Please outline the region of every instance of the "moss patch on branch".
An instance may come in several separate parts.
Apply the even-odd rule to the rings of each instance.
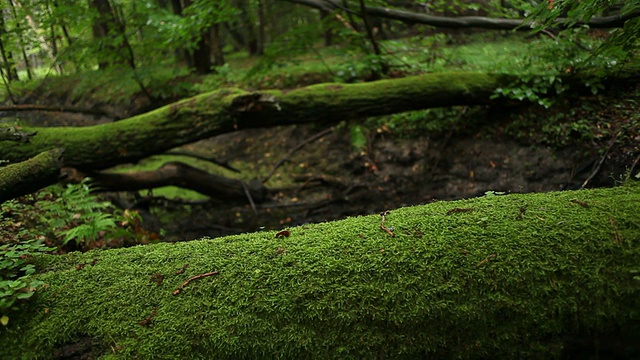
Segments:
[[[45,272],[37,276],[47,284],[7,328],[1,329],[0,358],[48,358],[77,345],[94,354],[118,358],[214,358],[218,359],[269,358],[408,358],[557,357],[563,352],[564,340],[602,333],[640,318],[640,281],[635,277],[640,269],[640,187],[631,185],[612,189],[525,195],[490,196],[393,210],[385,215],[385,227],[393,230],[394,238],[381,229],[380,214],[291,228],[287,237],[269,231],[221,238],[38,258],[38,266]],[[190,277],[213,272],[220,273],[200,278],[183,285]]]

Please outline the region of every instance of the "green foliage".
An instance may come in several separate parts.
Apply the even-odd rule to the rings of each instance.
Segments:
[[[613,1],[597,0],[588,0],[584,1],[563,1],[541,2],[533,12],[532,16],[537,22],[537,31],[553,26],[554,22],[561,18],[565,19],[563,24],[569,26],[588,21],[595,16],[612,15],[619,15],[624,16],[640,11],[640,3],[632,1],[617,0]],[[636,17],[626,21],[622,29],[611,30],[611,36],[597,49],[596,55],[618,56],[620,61],[637,55],[640,44],[640,20]],[[565,32],[575,31],[570,29],[561,31],[561,37]]]
[[[54,248],[47,247],[40,241],[34,240],[30,240],[16,244],[4,244],[0,245],[0,313],[2,325],[6,326],[9,320],[9,312],[17,310],[19,301],[28,299],[34,294],[36,290],[44,284],[42,280],[33,279],[30,275],[34,274],[36,269],[34,264],[29,263],[31,257],[36,254],[52,251]]]
[[[459,107],[448,107],[446,108],[436,108],[406,112],[385,116],[375,117],[371,117],[366,121],[366,125],[371,128],[375,128],[378,133],[389,132],[396,136],[403,138],[410,138],[426,134],[436,135],[452,131],[459,131],[463,130],[460,126],[472,126],[474,122],[473,118],[482,118],[475,115],[477,108]]]
[[[265,50],[264,54],[260,59],[246,74],[246,79],[258,76],[263,76],[275,68],[277,72],[283,70],[290,65],[299,63],[301,54],[313,53],[321,59],[321,55],[314,51],[314,47],[318,41],[322,29],[319,23],[315,22],[304,22],[275,38]]]
[[[0,239],[6,243],[24,243],[34,239],[62,247],[78,249],[88,249],[96,247],[106,246],[106,240],[115,239],[126,239],[134,243],[144,239],[138,238],[144,235],[139,227],[141,219],[137,212],[127,211],[123,212],[114,208],[110,202],[102,201],[90,192],[89,179],[79,184],[70,184],[65,187],[53,186],[36,194],[5,202],[0,207],[4,215],[0,232]]]
[[[85,179],[81,184],[69,184],[63,191],[54,195],[54,200],[41,203],[41,209],[43,213],[43,220],[48,219],[49,224],[61,239],[61,245],[66,245],[72,241],[79,246],[92,247],[94,242],[104,238],[107,233],[111,237],[117,237],[129,235],[133,235],[130,230],[119,228],[118,223],[125,223],[134,219],[128,219],[109,202],[100,200],[94,195],[90,194],[91,189],[89,185],[90,179]],[[135,219],[140,220],[136,215]]]
[[[354,151],[358,152],[365,151],[367,147],[368,143],[368,130],[364,126],[356,124],[352,124],[349,128],[351,145]]]
[[[139,215],[133,212],[124,213],[115,211],[110,203],[101,201],[91,194],[86,180],[82,184],[69,185],[65,188],[56,187],[25,198],[8,201],[0,205],[0,257],[0,313],[3,317],[2,324],[7,325],[9,311],[15,310],[18,300],[29,299],[44,282],[31,278],[36,270],[35,265],[28,262],[33,255],[53,251],[56,247],[46,247],[45,242],[63,247],[73,241],[77,247],[91,248],[97,240],[107,237],[134,237],[131,227],[123,228],[120,224],[141,222]]]
[[[565,91],[565,87],[562,83],[562,78],[552,75],[543,76],[530,74],[531,75],[522,75],[519,81],[512,83],[510,86],[497,88],[492,98],[496,98],[502,96],[520,101],[527,100],[533,103],[537,103],[548,109],[553,103],[553,98],[548,96],[551,89],[556,90],[552,95],[558,95]]]

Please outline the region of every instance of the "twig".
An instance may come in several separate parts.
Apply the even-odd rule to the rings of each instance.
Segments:
[[[390,212],[391,211],[387,210],[380,214],[382,218],[381,227],[381,229],[388,233],[391,237],[393,237],[395,236],[391,229],[386,227],[385,226],[385,216],[389,214]]]
[[[633,172],[637,164],[640,160],[640,155],[638,155],[638,156],[633,163],[629,171],[629,177],[633,176]]]
[[[177,275],[181,274],[185,272],[189,265],[190,264],[184,264],[182,268],[176,271],[175,274]]]
[[[478,263],[477,262],[476,267],[479,267],[483,265],[489,261],[491,259],[496,258],[497,254],[494,253],[489,255],[484,259]]]
[[[590,181],[596,176],[605,160],[608,154],[615,143],[615,142],[620,134],[618,132],[610,142],[605,152],[598,163],[596,165],[593,171],[589,177],[584,181],[580,189],[584,189],[589,182]]]
[[[276,163],[276,165],[272,168],[271,172],[267,175],[265,179],[262,180],[262,183],[266,183],[273,175],[278,168],[286,161],[297,151],[309,143],[314,141],[332,132],[333,132],[333,128],[329,128],[305,140],[300,143],[286,154],[286,156]]]
[[[218,275],[220,273],[217,271],[213,271],[215,272],[211,272],[198,275],[194,276],[190,278],[179,286],[172,294],[174,295],[178,295],[186,285],[187,285],[192,281],[206,277],[214,275]]]
[[[255,204],[253,200],[249,190],[247,187],[247,186],[244,181],[240,182],[242,183],[243,189],[248,200],[255,215],[258,215],[258,212]]]

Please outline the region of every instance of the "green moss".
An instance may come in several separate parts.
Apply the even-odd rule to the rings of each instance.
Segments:
[[[93,339],[93,350],[110,358],[270,358],[346,358],[487,357],[510,358],[559,356],[563,337],[604,331],[638,316],[640,284],[632,275],[640,262],[640,188],[628,186],[613,189],[545,194],[494,196],[398,209],[386,216],[386,226],[394,226],[395,238],[380,230],[381,216],[375,215],[292,228],[290,237],[275,237],[275,232],[262,232],[221,238],[38,258],[38,265],[47,272],[37,276],[49,285],[35,296],[30,308],[17,315],[9,328],[1,329],[0,357],[47,358],[55,349],[88,337]],[[220,274],[192,281],[177,296],[171,293],[191,276],[218,270]],[[160,285],[153,278],[156,273],[164,278]],[[175,274],[187,264],[185,273]]]

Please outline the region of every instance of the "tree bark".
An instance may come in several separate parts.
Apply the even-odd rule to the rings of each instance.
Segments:
[[[42,188],[56,183],[60,177],[60,168],[62,164],[62,152],[58,149],[53,149],[44,152],[32,158],[22,162],[5,166],[0,168],[0,203],[16,197],[32,193]]]
[[[12,52],[5,49],[3,40],[2,38],[7,34],[7,30],[5,26],[4,13],[3,11],[0,15],[0,53],[3,62],[2,67],[4,68],[7,80],[9,83],[15,80],[18,81],[19,79],[17,71],[13,57]]]
[[[224,133],[244,129],[303,123],[318,123],[333,124],[342,120],[429,108],[462,105],[489,104],[501,100],[491,100],[491,96],[497,87],[509,85],[515,78],[505,75],[470,73],[461,72],[446,74],[427,74],[418,76],[356,84],[324,83],[290,91],[277,90],[250,92],[233,88],[222,89],[192,97],[138,116],[112,123],[86,127],[25,128],[24,131],[38,131],[37,135],[30,139],[29,143],[0,142],[0,158],[14,162],[22,161],[44,151],[57,147],[65,148],[65,165],[83,171],[104,169],[121,163],[134,162],[151,155],[164,152],[172,148]]]
[[[256,27],[252,18],[252,10],[251,5],[245,0],[235,0],[233,5],[240,10],[239,14],[240,24],[242,24],[244,39],[249,55],[253,56],[258,55],[262,55],[260,46],[258,42],[259,41],[258,34]]]
[[[15,30],[18,34],[18,41],[21,49],[21,53],[24,61],[28,79],[32,81],[32,72],[28,57],[26,53],[26,48],[25,43],[23,38],[25,37],[24,32],[21,28],[19,19],[17,11],[13,0],[10,0],[9,3],[14,20],[16,21],[15,26]]]
[[[89,0],[89,7],[94,8],[97,14],[93,21],[92,29],[94,41],[98,42],[98,50],[102,52],[97,56],[104,56],[98,60],[100,70],[106,68],[114,64],[126,64],[131,66],[131,60],[127,53],[125,41],[116,41],[117,37],[125,35],[119,27],[116,14],[109,0]],[[110,59],[104,59],[105,54],[113,58]]]
[[[437,27],[448,28],[479,28],[499,30],[513,30],[530,31],[534,25],[530,20],[512,19],[494,18],[475,16],[448,17],[422,14],[408,11],[382,7],[377,7],[365,6],[365,12],[367,15],[380,17],[397,20],[409,23],[423,24]],[[559,28],[580,27],[586,25],[592,28],[616,28],[623,27],[625,22],[630,19],[640,16],[640,12],[635,12],[628,14],[593,18],[587,22],[568,23],[566,19],[560,18],[555,20],[553,24]],[[335,1],[313,0],[283,0],[290,2],[326,11],[341,9]]]
[[[64,168],[63,172],[67,174],[72,182],[79,182],[88,176],[94,181],[96,188],[111,191],[134,191],[167,186],[177,186],[195,191],[215,199],[227,201],[251,198],[257,202],[264,200],[267,194],[267,190],[259,181],[247,183],[240,180],[215,175],[180,162],[168,162],[157,170],[125,173],[97,172],[83,173],[71,168]]]
[[[211,52],[214,60],[213,63],[214,66],[223,66],[225,63],[220,31],[220,23],[216,23],[211,26],[210,33]]]
[[[380,214],[287,229],[173,244],[165,243],[121,249],[36,257],[36,263],[42,272],[34,276],[46,284],[17,312],[8,313],[9,323],[1,333],[0,358],[75,358],[102,357],[207,359],[326,359],[347,358],[370,359],[478,359],[636,358],[640,352],[638,322],[640,287],[637,274],[640,257],[640,186],[631,184],[613,189],[485,197],[392,210],[384,215],[385,227],[394,227],[393,236],[383,230]]]

